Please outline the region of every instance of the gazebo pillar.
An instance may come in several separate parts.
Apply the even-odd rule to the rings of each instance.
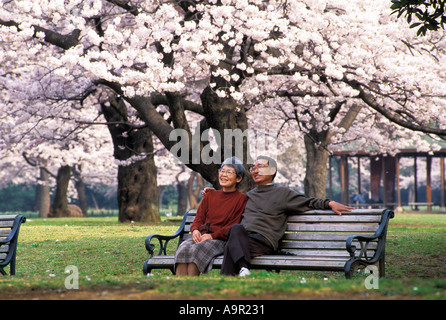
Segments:
[[[400,181],[400,155],[396,156],[396,164],[395,162],[396,170],[396,183],[397,201],[397,210],[398,212],[402,212],[402,205]]]
[[[381,202],[380,192],[381,186],[382,163],[382,156],[371,156],[370,159],[370,177],[371,181],[370,182],[371,202],[376,204]]]
[[[441,185],[440,190],[441,201],[440,205],[441,207],[441,211],[444,211],[446,206],[445,205],[445,169],[444,158],[442,155],[440,158],[440,187]]]
[[[426,160],[426,201],[427,203],[431,203],[432,201],[432,195],[431,178],[432,158],[430,155],[427,155]],[[427,209],[428,211],[432,211],[432,206],[428,204]]]
[[[417,157],[415,154],[414,159],[414,195],[414,200],[413,202],[417,203],[418,201],[418,183],[417,166]],[[415,206],[415,210],[418,210],[418,206],[416,204]]]
[[[348,157],[347,155],[343,155],[341,156],[340,165],[340,169],[341,189],[341,202],[345,204],[346,204],[350,203],[349,194],[349,172],[348,161]]]
[[[384,170],[383,175],[383,197],[384,207],[395,207],[395,187],[396,165],[396,158],[394,157],[388,156],[383,158],[383,166]]]

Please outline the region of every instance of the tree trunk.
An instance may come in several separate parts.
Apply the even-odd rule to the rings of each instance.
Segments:
[[[319,132],[315,130],[311,130],[304,138],[307,156],[306,175],[304,180],[305,194],[309,197],[326,198],[326,184],[327,166],[329,155],[327,148],[331,141],[334,132],[325,131]],[[337,127],[342,128],[347,132],[362,109],[362,105],[354,105],[349,108],[345,114],[342,114],[342,118]],[[338,116],[340,116],[340,111],[343,103],[337,103],[330,113],[331,122]],[[310,122],[313,126],[313,129],[316,125],[316,120],[313,118]]]
[[[117,99],[113,98],[109,100],[110,105],[101,104],[102,111],[107,121],[115,123],[108,125],[108,128],[112,137],[114,146],[114,158],[122,162],[118,168],[118,192],[119,222],[133,221],[160,222],[160,217],[158,204],[159,200],[157,185],[157,170],[154,159],[154,150],[151,130],[146,127],[135,127],[127,124],[128,119],[127,114],[127,108],[124,102]]]
[[[201,176],[200,174],[196,172],[192,172],[188,180],[187,192],[190,205],[190,209],[198,209],[199,204],[200,202],[198,201],[205,186],[205,181]]]
[[[187,186],[185,182],[183,182],[177,181],[178,202],[177,205],[177,216],[184,216],[184,215],[188,209],[188,197]]]
[[[304,181],[305,195],[309,197],[322,198],[322,199],[326,198],[326,183],[327,165],[329,154],[327,150],[322,146],[326,145],[323,143],[316,146],[314,140],[306,135],[304,139],[307,156],[306,173]]]
[[[51,217],[70,217],[70,212],[68,208],[68,203],[67,194],[69,183],[71,176],[71,166],[63,166],[59,168],[56,180],[57,184],[55,198],[53,204],[51,208]]]
[[[82,178],[80,170],[80,166],[76,165],[73,169],[73,175],[75,179],[75,187],[77,191],[78,197],[78,205],[82,211],[83,216],[87,218],[87,211],[88,207],[86,198],[85,185]]]
[[[140,221],[149,222],[159,222],[160,218],[158,204],[158,194],[156,176],[156,169],[153,156],[149,156],[142,160],[134,162],[127,166],[119,166],[118,171],[118,189],[119,219],[120,222]]]
[[[48,217],[50,210],[51,205],[50,200],[49,173],[43,167],[39,167],[40,175],[36,189],[36,201],[35,210],[39,212],[39,217],[44,218]]]
[[[248,138],[242,134],[247,132],[248,126],[247,119],[244,107],[231,98],[219,98],[214,91],[207,87],[201,95],[201,99],[206,119],[209,126],[219,132],[221,139],[221,144],[218,146],[221,160],[217,165],[204,172],[199,173],[216,188],[220,188],[218,180],[218,172],[217,170],[224,159],[232,156],[236,156],[242,160],[245,164],[249,162],[250,158],[248,147]],[[239,191],[246,192],[255,187],[254,183],[248,172],[248,165],[246,165],[246,175],[239,187]],[[225,136],[227,132],[232,133],[232,136]],[[229,129],[226,133],[224,129]],[[238,139],[233,136],[237,135]]]

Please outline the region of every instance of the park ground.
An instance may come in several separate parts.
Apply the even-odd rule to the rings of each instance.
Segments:
[[[379,279],[377,289],[366,289],[366,275],[347,280],[342,273],[297,271],[283,271],[279,274],[260,270],[245,278],[220,276],[217,270],[196,278],[172,276],[169,271],[155,270],[153,276],[143,276],[142,267],[148,255],[143,244],[146,236],[154,233],[168,235],[174,233],[179,225],[178,221],[164,220],[160,223],[119,223],[116,217],[63,218],[55,219],[29,218],[20,231],[17,260],[16,277],[0,277],[0,299],[51,300],[185,300],[209,299],[214,300],[266,300],[327,299],[362,300],[368,299],[385,300],[446,300],[446,214],[400,213],[390,222],[386,252],[386,279]],[[69,289],[71,271],[74,265],[79,275],[79,289]],[[169,250],[173,253],[176,243],[171,243]]]

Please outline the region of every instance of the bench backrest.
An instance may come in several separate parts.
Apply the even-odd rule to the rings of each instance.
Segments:
[[[356,209],[349,213],[346,213],[340,216],[329,210],[314,210],[289,216],[288,221],[287,230],[280,243],[280,249],[292,252],[297,255],[315,255],[335,257],[342,259],[350,255],[346,250],[346,241],[349,236],[355,235],[372,236],[381,228],[385,228],[383,234],[385,238],[388,220],[385,209]],[[378,239],[371,242],[367,247],[367,256],[373,257],[376,250],[378,250]],[[360,244],[354,240],[353,244],[359,248]],[[359,249],[356,254],[360,253]]]
[[[379,228],[387,227],[387,221],[382,221],[386,210],[380,209],[356,209],[349,213],[346,213],[340,216],[329,210],[315,210],[292,214],[288,216],[287,229],[279,245],[279,251],[286,251],[298,255],[309,255],[334,256],[345,257],[350,256],[346,250],[346,241],[349,236],[354,235],[359,235],[370,236],[376,233]],[[191,236],[190,231],[190,226],[194,219],[196,214],[196,210],[190,210],[183,219],[184,229],[184,233],[180,238],[179,243]],[[370,243],[367,249],[370,257],[377,249],[377,241]],[[385,226],[381,225],[385,222]]]
[[[1,263],[11,259],[12,253],[16,249],[18,233],[19,231],[20,225],[26,221],[25,217],[21,215],[0,215],[0,266]]]

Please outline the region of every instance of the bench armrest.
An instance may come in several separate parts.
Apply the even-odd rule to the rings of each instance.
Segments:
[[[10,243],[19,231],[20,227],[21,224],[26,222],[26,217],[25,217],[21,215],[17,215],[17,216],[14,221],[13,224],[11,231],[7,238],[3,239],[0,239],[0,244],[5,244]]]
[[[373,260],[373,257],[368,257],[368,253],[367,252],[369,243],[379,238],[379,236],[369,236],[371,237],[354,235],[349,237],[348,238],[346,242],[346,248],[352,258],[355,257],[356,249],[357,251],[357,246],[352,244],[353,241],[358,241],[360,245],[360,253],[358,257],[360,259],[364,259],[367,261]]]
[[[154,234],[146,237],[145,244],[145,246],[148,252],[149,252],[150,258],[153,257],[156,246],[155,244],[151,243],[152,239],[157,239],[159,243],[160,248],[158,254],[156,255],[163,255],[161,254],[167,255],[166,251],[168,242],[173,239],[174,239],[180,235],[165,236],[163,235]]]
[[[184,216],[181,224],[177,231],[173,234],[169,236],[167,235],[152,234],[147,236],[145,242],[145,246],[147,250],[149,253],[149,258],[152,258],[154,254],[156,248],[155,244],[151,243],[153,239],[157,239],[159,244],[160,248],[157,255],[163,255],[161,254],[167,255],[166,250],[167,250],[167,246],[170,240],[174,239],[179,237],[180,242],[181,241],[183,236],[186,223],[188,215],[187,211]]]
[[[346,243],[346,249],[349,253],[352,259],[354,258],[357,247],[351,243],[355,240],[359,242],[361,249],[360,253],[357,259],[364,260],[370,263],[374,263],[379,260],[384,249],[384,243],[387,231],[388,221],[394,217],[394,212],[390,210],[386,210],[382,216],[380,224],[377,230],[373,236],[354,235],[347,238]],[[370,242],[374,241],[378,239],[378,246],[375,253],[373,257],[369,257],[367,252]]]

